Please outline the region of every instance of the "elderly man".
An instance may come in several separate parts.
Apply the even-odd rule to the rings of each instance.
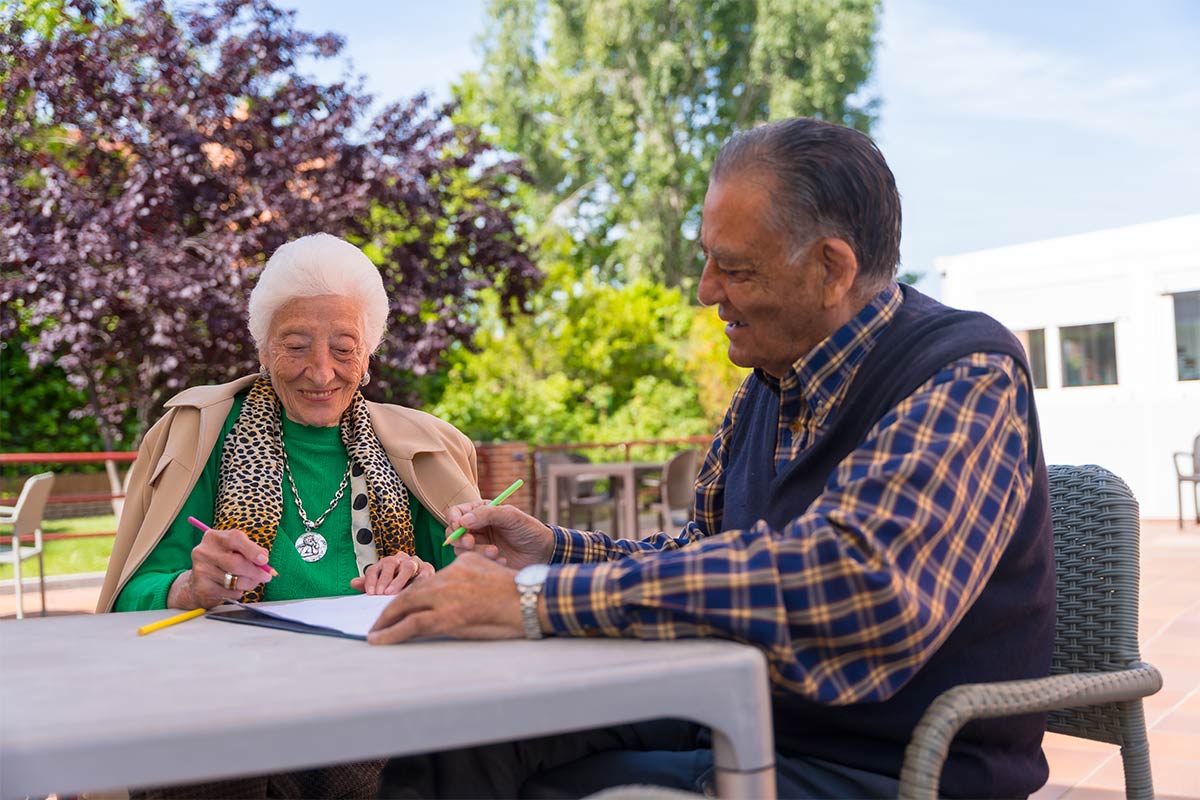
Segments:
[[[1047,483],[1025,354],[1011,333],[985,315],[950,309],[895,281],[902,216],[893,176],[871,139],[847,128],[810,119],[790,119],[738,134],[719,153],[705,200],[700,240],[706,257],[697,295],[725,320],[731,361],[755,370],[735,393],[696,483],[696,519],[675,535],[661,533],[639,542],[547,526],[511,507],[459,506],[450,516],[467,527],[457,563],[397,596],[378,621],[371,642],[390,643],[431,635],[479,638],[521,636],[726,637],[761,647],[770,661],[780,797],[893,796],[905,745],[921,713],[938,694],[959,683],[1038,677],[1048,673],[1054,621],[1053,561]],[[523,792],[581,794],[609,783],[651,782],[698,789],[711,762],[702,732],[662,734],[661,727],[567,750],[559,739],[551,756],[531,742],[518,755],[527,770],[540,772]],[[946,796],[1026,796],[1048,775],[1041,745],[1042,715],[973,722],[954,740],[940,788]]]

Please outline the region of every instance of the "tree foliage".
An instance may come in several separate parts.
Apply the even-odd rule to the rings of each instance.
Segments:
[[[639,278],[619,287],[590,275],[579,277],[565,258],[569,246],[562,242],[558,251],[545,246],[547,279],[530,301],[531,314],[502,320],[502,303],[492,297],[471,348],[454,348],[443,394],[429,410],[454,422],[475,438],[551,443],[578,442],[609,442],[712,434],[723,413],[732,390],[746,373],[728,362],[714,311],[692,307],[682,291]]]
[[[23,341],[33,367],[56,363],[86,397],[110,449],[130,443],[121,434],[131,415],[140,432],[167,396],[188,385],[228,379],[257,367],[244,319],[249,287],[268,255],[287,240],[321,230],[355,240],[380,267],[391,299],[388,334],[373,367],[373,396],[406,400],[418,378],[436,368],[449,344],[471,338],[477,319],[472,309],[483,289],[498,295],[507,309],[530,292],[540,276],[513,221],[516,167],[496,155],[471,128],[450,122],[451,108],[431,108],[421,96],[366,120],[370,99],[356,85],[316,83],[296,66],[305,59],[333,57],[343,44],[334,35],[315,35],[295,29],[293,14],[262,0],[222,0],[209,11],[171,11],[162,0],[150,0],[126,15],[113,3],[41,1],[12,16],[0,33],[0,333],[13,342],[19,324],[38,334]]]
[[[98,449],[98,430],[93,416],[72,414],[73,410],[87,406],[87,397],[69,384],[63,371],[53,363],[32,370],[23,345],[37,335],[19,324],[10,338],[0,341],[0,386],[4,395],[0,400],[0,452],[38,451],[51,452],[89,451]],[[0,475],[9,478],[28,473],[28,466],[10,465],[0,469]],[[83,465],[82,470],[92,469],[91,465]]]
[[[805,114],[868,129],[874,104],[859,96],[871,66],[878,0],[713,0],[697,3],[668,0],[491,0],[482,70],[464,77],[458,89],[467,121],[482,125],[503,149],[521,155],[532,175],[538,198],[529,204],[535,220],[570,232],[578,265],[618,277],[644,276],[675,285],[687,282],[699,268],[694,241],[708,173],[717,149],[733,132],[775,118]]]

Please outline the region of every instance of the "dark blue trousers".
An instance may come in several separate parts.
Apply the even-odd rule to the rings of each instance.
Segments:
[[[628,784],[650,784],[715,796],[715,777],[708,729],[675,720],[656,721],[390,760],[383,773],[380,798],[528,798],[536,800],[583,797],[606,788]],[[898,779],[818,760],[776,753],[776,783],[779,800],[818,798],[895,798],[898,787]]]

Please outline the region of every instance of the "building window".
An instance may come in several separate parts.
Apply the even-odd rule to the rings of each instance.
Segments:
[[[1067,387],[1117,384],[1117,368],[1115,352],[1115,326],[1113,322],[1089,325],[1066,327],[1060,329],[1063,386]]]
[[[1023,346],[1029,362],[1034,388],[1047,388],[1045,345],[1045,334],[1044,329],[1029,329],[1031,330],[1016,331],[1015,334]]]
[[[1178,377],[1179,381],[1200,380],[1200,291],[1174,294],[1174,306]]]

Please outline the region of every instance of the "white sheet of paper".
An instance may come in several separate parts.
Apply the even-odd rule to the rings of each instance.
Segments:
[[[279,618],[337,630],[347,634],[365,637],[385,606],[394,599],[395,595],[370,595],[360,594],[281,602],[268,605],[254,605],[254,611]]]

